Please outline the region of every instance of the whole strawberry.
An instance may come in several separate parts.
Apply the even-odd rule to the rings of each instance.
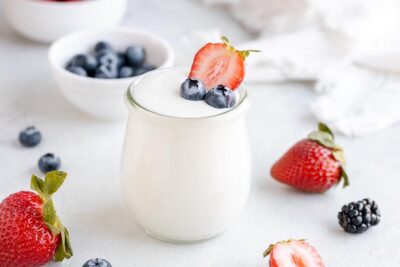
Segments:
[[[311,192],[324,192],[336,184],[343,178],[344,183],[344,187],[349,184],[347,175],[344,169],[345,161],[342,148],[334,142],[334,136],[330,129],[325,124],[319,123],[318,130],[309,134],[308,138],[300,141],[287,151],[271,168],[271,176],[278,181],[292,186],[300,190]]]
[[[66,258],[70,258],[73,254],[69,239],[68,231],[62,224],[55,211],[52,199],[52,195],[58,190],[63,183],[67,174],[59,171],[48,172],[43,180],[33,175],[31,181],[31,188],[38,193],[23,191],[15,193],[4,199],[0,206],[0,267],[34,267],[41,266],[53,260],[57,261],[61,261]]]

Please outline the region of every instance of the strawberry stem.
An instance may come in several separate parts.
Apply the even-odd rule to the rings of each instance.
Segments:
[[[73,256],[72,248],[70,244],[70,240],[68,230],[62,225],[61,221],[57,215],[53,204],[52,195],[61,187],[65,180],[67,173],[59,171],[47,172],[44,180],[34,175],[32,176],[31,181],[31,189],[38,193],[42,200],[43,206],[43,218],[44,222],[52,233],[54,235],[61,235],[61,241],[57,249],[55,256],[55,261],[61,261],[66,258],[68,259]]]
[[[264,251],[263,256],[265,257],[269,255],[272,251],[275,245],[276,246],[277,244],[284,243],[288,243],[293,241],[293,239],[288,239],[290,240],[286,240],[280,241],[274,244],[270,244],[268,248]],[[298,240],[297,241],[305,242],[307,240],[305,239],[300,239]]]
[[[228,38],[226,36],[222,36],[221,39],[225,45],[228,50],[231,51],[239,53],[239,54],[245,61],[245,58],[249,56],[251,52],[260,52],[262,51],[253,49],[247,50],[238,50],[233,47],[230,43]]]

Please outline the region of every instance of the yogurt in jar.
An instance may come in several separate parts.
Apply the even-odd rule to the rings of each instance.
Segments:
[[[179,67],[154,71],[145,75],[128,89],[127,98],[129,113],[121,166],[121,183],[124,197],[138,224],[155,237],[169,241],[182,242],[194,242],[210,238],[219,234],[239,215],[247,200],[251,178],[251,157],[245,117],[250,101],[246,91],[242,89],[235,90],[237,97],[236,105],[228,109],[217,109],[208,105],[205,101],[190,101],[180,97],[180,85],[187,77],[185,71]]]

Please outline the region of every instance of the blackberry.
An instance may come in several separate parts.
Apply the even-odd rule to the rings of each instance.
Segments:
[[[341,210],[338,214],[339,224],[346,232],[351,233],[362,233],[369,229],[369,227],[377,225],[380,221],[380,211],[376,202],[368,198],[355,202],[351,202],[343,206]]]

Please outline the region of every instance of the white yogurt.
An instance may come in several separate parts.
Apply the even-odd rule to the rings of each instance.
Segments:
[[[165,240],[181,242],[191,242],[210,238],[222,232],[240,213],[246,202],[250,186],[251,168],[251,158],[245,119],[245,115],[249,105],[249,99],[244,91],[240,93],[236,106],[231,109],[215,109],[202,101],[196,102],[183,99],[179,96],[179,86],[186,77],[181,69],[172,68],[153,72],[149,74],[129,89],[127,102],[130,112],[126,133],[121,169],[121,183],[124,197],[136,220],[148,233]]]
[[[220,114],[227,111],[227,109],[218,109],[209,105],[204,101],[191,101],[180,97],[180,86],[184,80],[188,77],[186,72],[183,69],[175,68],[168,71],[159,71],[156,75],[146,76],[137,84],[132,92],[133,98],[143,107],[154,112],[168,116],[182,118],[198,118],[211,116]],[[236,91],[236,99],[239,99],[239,95]]]

